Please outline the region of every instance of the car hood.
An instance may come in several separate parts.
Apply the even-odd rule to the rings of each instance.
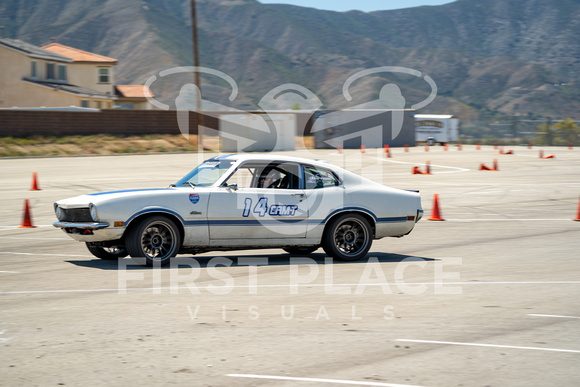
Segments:
[[[64,208],[73,208],[86,207],[91,203],[96,205],[113,200],[121,200],[125,201],[134,199],[157,198],[165,197],[181,193],[185,191],[192,193],[199,193],[209,191],[209,188],[204,187],[200,188],[180,187],[172,187],[168,188],[146,189],[137,189],[113,191],[97,193],[86,194],[57,201],[57,204]]]

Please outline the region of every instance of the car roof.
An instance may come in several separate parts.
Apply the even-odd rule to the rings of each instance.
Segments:
[[[273,154],[230,154],[228,155],[224,155],[212,157],[210,160],[225,160],[246,161],[250,160],[261,161],[270,161],[293,162],[312,165],[329,168],[337,168],[336,166],[327,162],[322,160],[318,160],[296,157]]]

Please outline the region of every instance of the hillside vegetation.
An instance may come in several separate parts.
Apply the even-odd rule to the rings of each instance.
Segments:
[[[229,100],[231,88],[222,78],[204,74],[203,99],[222,105],[243,109],[257,109],[261,99],[273,88],[288,83],[298,84],[311,90],[322,102],[324,107],[333,109],[357,105],[376,99],[382,86],[388,83],[398,84],[408,108],[425,99],[431,90],[423,78],[411,75],[391,73],[370,74],[355,81],[349,90],[353,99],[347,102],[342,92],[343,83],[358,71],[383,66],[399,66],[417,70],[436,81],[438,96],[434,102],[422,109],[420,113],[453,113],[464,119],[473,119],[482,113],[580,119],[580,42],[580,0],[458,0],[450,4],[366,13],[356,11],[335,12],[285,5],[265,5],[253,0],[198,0],[201,65],[229,74],[236,82],[240,92],[234,101]],[[52,37],[58,42],[119,59],[115,75],[117,84],[142,83],[163,69],[192,65],[189,0],[0,0],[0,25],[5,26],[5,35],[40,45],[47,44]],[[159,100],[174,108],[182,86],[193,81],[191,74],[174,74],[160,78],[151,86]],[[289,108],[287,100],[282,100],[274,107]]]

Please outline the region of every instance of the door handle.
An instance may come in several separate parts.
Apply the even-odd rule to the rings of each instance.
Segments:
[[[295,193],[291,194],[291,196],[303,198],[306,195],[303,193]]]

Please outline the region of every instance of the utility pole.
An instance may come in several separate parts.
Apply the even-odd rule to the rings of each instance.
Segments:
[[[190,0],[190,4],[192,24],[192,43],[195,72],[195,83],[200,92],[199,98],[197,98],[196,105],[196,119],[198,138],[198,152],[203,150],[203,116],[202,112],[201,89],[201,77],[198,69],[200,66],[198,42],[197,24],[196,1],[194,0]]]
[[[552,124],[550,123],[552,122],[551,117],[547,117],[546,128],[546,141],[548,146],[551,146],[553,142],[553,135],[551,127]]]
[[[512,124],[511,128],[512,140],[514,143],[515,144],[517,144],[517,140],[516,139],[518,134],[517,131],[517,119],[515,115],[513,116],[512,117]]]

